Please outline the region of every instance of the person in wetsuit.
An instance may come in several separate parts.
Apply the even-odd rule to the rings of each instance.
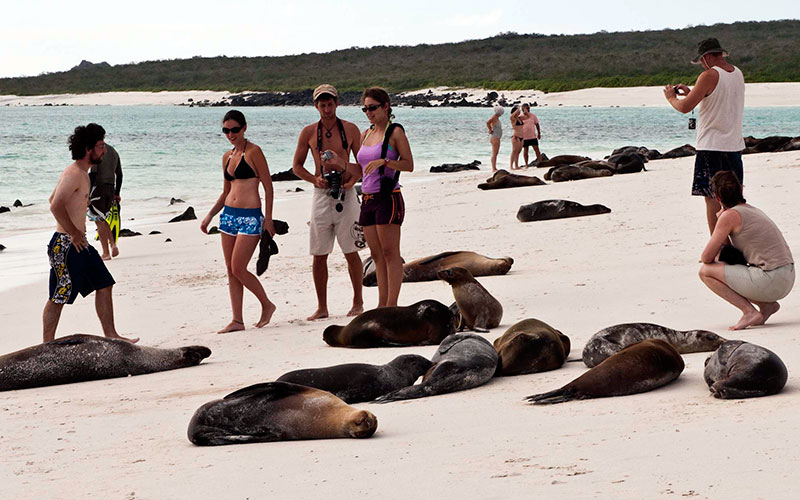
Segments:
[[[205,234],[213,217],[222,210],[220,221],[221,242],[226,266],[233,317],[231,322],[217,333],[226,333],[245,329],[243,317],[243,291],[245,287],[257,297],[262,307],[260,319],[253,325],[260,328],[268,324],[276,308],[270,300],[257,277],[246,268],[260,240],[262,230],[268,231],[271,237],[275,232],[272,216],[273,202],[273,189],[267,161],[260,147],[244,138],[247,125],[244,115],[235,109],[225,113],[222,124],[222,132],[234,147],[223,155],[223,191],[202,222],[200,228]],[[260,205],[259,183],[263,186],[265,194],[263,214]]]

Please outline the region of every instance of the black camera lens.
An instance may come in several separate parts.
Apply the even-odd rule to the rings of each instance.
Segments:
[[[342,212],[343,210],[343,204],[341,203],[337,203],[335,206],[335,210],[338,212]]]

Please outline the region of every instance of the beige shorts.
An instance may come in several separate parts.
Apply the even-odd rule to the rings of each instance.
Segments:
[[[728,286],[742,296],[752,301],[761,302],[775,302],[787,296],[792,289],[795,279],[794,264],[788,264],[766,272],[757,266],[733,265],[725,265],[725,279]]]
[[[314,188],[312,200],[312,210],[310,224],[310,255],[328,255],[333,251],[334,240],[337,240],[341,249],[344,254],[356,252],[366,247],[362,228],[358,224],[361,209],[359,199],[354,188],[349,189],[345,194],[345,201],[336,200],[331,197],[327,189]],[[337,203],[342,203],[342,212],[336,211]]]

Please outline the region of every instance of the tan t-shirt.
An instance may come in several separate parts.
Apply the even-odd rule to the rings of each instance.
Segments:
[[[748,204],[740,204],[733,207],[740,215],[742,220],[742,228],[737,234],[731,234],[731,241],[734,247],[742,251],[747,262],[764,270],[769,271],[785,265],[793,263],[793,257],[787,244],[776,224],[761,210]]]

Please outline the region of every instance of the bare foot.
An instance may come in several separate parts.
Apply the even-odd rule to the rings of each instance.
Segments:
[[[255,327],[260,328],[267,325],[270,321],[272,316],[276,309],[276,306],[270,302],[269,306],[262,308],[262,314],[260,320],[254,324]]]
[[[751,313],[743,315],[739,322],[734,325],[729,327],[729,330],[741,330],[751,326],[763,324],[763,317],[761,313],[757,311],[754,311]]]
[[[117,257],[119,254],[119,250],[117,246],[115,244],[111,249],[111,256],[113,257]]]
[[[101,257],[102,260],[107,261],[111,260],[111,256],[108,254],[102,254]]]
[[[133,344],[137,343],[140,339],[137,337],[132,337],[128,338],[121,336],[117,334],[118,335],[110,336],[106,336],[109,338],[113,338],[125,341],[130,343]]]
[[[217,332],[219,334],[223,334],[231,332],[245,330],[244,322],[236,320],[232,320],[227,326]]]
[[[772,303],[768,303],[764,304],[760,307],[760,312],[763,317],[762,321],[757,324],[761,325],[765,324],[769,317],[770,317],[780,309],[780,305],[776,302]]]
[[[312,315],[307,318],[308,321],[315,321],[313,320],[328,318],[329,316],[328,310],[325,308],[318,308]]]
[[[362,313],[363,313],[363,304],[354,305],[356,304],[354,304],[351,309],[347,314],[346,316],[349,317],[356,316]]]

